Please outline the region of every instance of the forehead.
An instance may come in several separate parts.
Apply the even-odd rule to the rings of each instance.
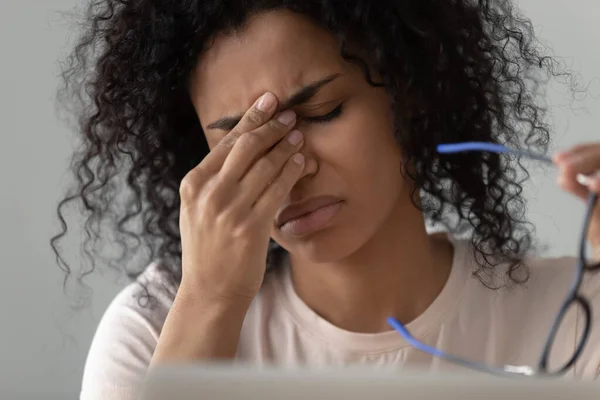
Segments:
[[[196,68],[192,75],[190,91],[195,106],[203,125],[216,118],[245,112],[260,95],[267,91],[271,91],[282,100],[301,87],[307,84],[343,70],[344,64],[339,54],[339,46],[335,37],[302,16],[286,11],[275,11],[252,16],[241,30],[235,33],[218,36],[210,48],[200,58]]]

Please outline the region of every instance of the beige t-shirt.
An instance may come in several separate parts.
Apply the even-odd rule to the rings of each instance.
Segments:
[[[427,344],[470,359],[496,365],[510,364],[536,366],[550,326],[574,279],[575,260],[571,258],[549,259],[533,259],[527,262],[531,270],[529,282],[509,289],[493,290],[486,287],[472,275],[475,267],[470,249],[466,242],[455,242],[455,253],[452,271],[443,290],[426,311],[406,326],[414,336]],[[335,365],[362,364],[407,366],[435,371],[459,367],[414,349],[395,331],[373,334],[354,333],[336,327],[312,311],[295,293],[288,267],[284,266],[266,278],[265,284],[251,306],[243,325],[237,356],[237,361],[259,365]],[[141,307],[138,300],[141,286],[133,284],[124,289],[109,306],[99,325],[91,346],[84,372],[81,399],[135,399],[135,386],[144,377],[172,301],[173,292],[163,286],[156,265],[151,265],[139,279],[147,285],[155,300],[154,307]],[[579,378],[596,378],[600,372],[600,276],[587,274],[584,281],[584,292],[596,310],[590,339],[581,357],[568,376]],[[564,322],[552,354],[553,363],[570,356],[582,326],[581,315],[573,311]]]

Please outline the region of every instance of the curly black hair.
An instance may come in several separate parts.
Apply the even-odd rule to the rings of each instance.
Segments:
[[[188,92],[188,80],[200,54],[208,48],[216,34],[240,29],[252,14],[275,9],[287,9],[310,18],[339,38],[341,57],[361,67],[369,84],[384,86],[396,112],[395,135],[414,186],[413,200],[430,222],[445,225],[451,232],[469,233],[479,268],[475,273],[493,273],[501,262],[509,265],[507,282],[521,281],[514,273],[524,265],[524,257],[533,247],[533,227],[526,221],[522,182],[529,176],[519,161],[481,152],[446,157],[435,153],[436,144],[467,141],[487,141],[546,153],[549,142],[549,129],[545,121],[545,109],[538,99],[536,86],[544,77],[557,76],[555,60],[542,54],[544,47],[536,40],[531,23],[507,0],[144,0],[93,0],[88,6],[78,43],[64,64],[60,101],[74,105],[82,146],[73,156],[72,167],[77,181],[56,210],[63,228],[51,241],[59,264],[69,278],[80,278],[95,269],[104,241],[120,245],[121,254],[112,254],[107,264],[125,271],[132,279],[139,275],[151,260],[158,260],[169,282],[176,285],[181,277],[181,251],[179,227],[179,186],[182,178],[210,152]],[[83,249],[91,264],[75,273],[62,256],[58,241],[67,234],[64,209],[70,202],[82,203],[86,218]],[[284,251],[272,240],[267,261],[269,269],[277,265]]]

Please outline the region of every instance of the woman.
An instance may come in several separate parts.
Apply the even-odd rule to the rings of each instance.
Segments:
[[[98,240],[112,224],[124,254],[115,264],[137,279],[112,302],[97,330],[85,367],[82,398],[134,399],[136,385],[151,365],[224,359],[253,364],[385,364],[438,370],[452,365],[413,348],[385,322],[390,315],[403,323],[417,339],[430,345],[482,363],[536,365],[548,330],[573,279],[575,259],[534,259],[530,227],[525,220],[521,184],[524,172],[515,160],[489,153],[471,152],[457,156],[437,154],[436,144],[470,141],[491,142],[544,152],[549,138],[543,111],[529,85],[536,72],[555,72],[554,62],[538,52],[529,22],[518,17],[508,1],[400,1],[391,2],[306,0],[137,1],[104,0],[93,3],[87,18],[90,23],[65,71],[67,93],[87,106],[79,111],[84,145],[73,161],[79,186],[63,203],[82,201],[88,214],[88,254],[99,257]],[[591,178],[585,187],[575,180],[578,173],[590,174],[600,168],[600,144],[589,144],[556,156],[563,188],[586,199],[589,191],[600,191],[600,180]],[[578,316],[572,314],[562,323],[550,363],[558,365],[571,355],[577,339]],[[596,329],[569,376],[596,377],[600,363],[600,332]],[[584,292],[593,306],[600,307],[600,279],[586,273]],[[596,212],[589,238],[600,249],[600,219]],[[133,257],[146,248],[154,262],[139,269]],[[430,235],[427,223],[444,226],[449,233]]]

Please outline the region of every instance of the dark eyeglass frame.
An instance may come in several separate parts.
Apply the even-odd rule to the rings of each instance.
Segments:
[[[587,209],[580,239],[575,278],[566,298],[557,313],[545,342],[537,367],[505,365],[497,367],[474,361],[443,351],[425,344],[414,338],[402,323],[392,317],[388,317],[388,323],[403,336],[405,340],[415,348],[431,355],[465,367],[471,369],[496,375],[514,377],[556,377],[564,375],[575,363],[582,353],[591,333],[593,312],[591,304],[580,291],[585,272],[594,272],[600,269],[600,263],[590,264],[587,259],[587,238],[594,210],[598,203],[598,195],[594,193],[589,195]],[[567,313],[573,305],[579,306],[585,318],[585,325],[580,339],[571,357],[558,369],[550,371],[548,365],[552,349],[560,327]],[[551,159],[543,155],[521,150],[511,149],[498,144],[477,142],[460,143],[439,145],[437,149],[439,153],[446,154],[470,151],[484,151],[502,154],[511,154],[536,160],[552,165],[553,163]]]

